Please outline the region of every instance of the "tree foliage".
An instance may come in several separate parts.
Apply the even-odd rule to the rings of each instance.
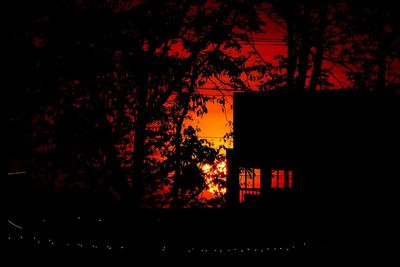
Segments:
[[[311,0],[296,0],[278,1],[270,0],[263,8],[263,12],[273,20],[286,29],[286,39],[287,51],[286,55],[281,55],[277,65],[268,66],[269,77],[260,88],[286,89],[293,91],[297,91],[323,89],[332,89],[335,85],[341,87],[341,89],[350,88],[357,90],[372,90],[382,92],[398,91],[399,40],[400,33],[398,28],[399,18],[391,1],[349,1],[333,0],[329,1]],[[342,72],[346,78],[340,77]]]
[[[20,146],[16,138],[13,147],[26,147],[24,152],[30,160],[30,174],[48,189],[66,190],[70,188],[110,195],[114,198],[127,200],[136,206],[157,206],[169,200],[181,207],[186,200],[192,200],[204,186],[204,178],[199,169],[200,161],[212,161],[217,155],[210,145],[196,137],[196,130],[184,124],[192,114],[202,115],[207,112],[206,105],[210,98],[201,94],[197,89],[216,77],[223,77],[226,83],[239,88],[247,88],[240,76],[246,71],[246,56],[242,55],[240,41],[247,37],[249,33],[259,31],[262,24],[256,9],[259,1],[111,1],[43,1],[19,8],[15,7],[15,18],[10,27],[12,35],[14,60],[10,69],[9,102],[9,127],[16,132],[23,132],[27,142]],[[171,191],[160,199],[156,192],[165,192],[166,188]]]

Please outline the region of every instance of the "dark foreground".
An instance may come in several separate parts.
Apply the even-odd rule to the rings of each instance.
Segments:
[[[372,257],[384,252],[389,252],[389,247],[384,241],[384,228],[379,232],[375,229],[365,227],[372,224],[352,221],[319,221],[317,216],[311,218],[296,213],[288,214],[264,210],[247,210],[205,209],[196,210],[115,210],[97,214],[73,210],[59,210],[49,214],[29,214],[13,215],[8,218],[7,255],[15,259],[23,259],[25,255],[30,255],[37,259],[47,259],[54,257],[68,260],[76,258],[87,257],[95,259],[112,258],[132,260],[138,258],[152,260],[160,257],[167,258],[174,257],[247,256],[278,260],[305,260],[309,261],[320,260],[332,262],[351,257]]]
[[[397,227],[393,205],[377,205],[383,203],[378,201],[375,206],[365,205],[358,207],[347,205],[331,210],[316,200],[313,208],[306,207],[255,209],[247,208],[225,209],[185,209],[181,210],[163,209],[134,209],[120,205],[108,206],[100,204],[63,206],[62,201],[39,195],[20,186],[16,187],[9,186],[7,194],[6,227],[4,254],[13,261],[35,259],[40,261],[55,258],[62,261],[86,258],[99,260],[106,259],[127,260],[132,263],[137,259],[153,260],[158,259],[209,257],[221,256],[262,258],[266,260],[282,260],[324,263],[339,263],[350,258],[357,260],[377,258],[381,262],[396,254],[392,244],[396,242],[394,231]]]

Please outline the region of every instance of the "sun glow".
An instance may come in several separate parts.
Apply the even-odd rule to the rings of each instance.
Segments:
[[[207,186],[207,190],[211,193],[217,195],[222,195],[226,193],[226,187],[222,184],[219,182],[226,182],[227,169],[226,162],[227,161],[217,161],[219,162],[215,162],[213,165],[207,164],[202,165],[202,170],[205,175],[205,182]]]

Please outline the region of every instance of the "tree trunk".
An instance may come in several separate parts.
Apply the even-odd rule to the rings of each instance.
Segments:
[[[201,62],[193,67],[190,80],[188,93],[183,97],[182,102],[183,110],[181,116],[177,120],[176,130],[175,135],[175,160],[174,164],[175,174],[175,180],[179,180],[180,178],[182,166],[181,161],[181,157],[182,131],[184,121],[187,114],[189,110],[191,97],[195,90],[197,78],[200,70],[206,62],[204,58]],[[182,204],[179,198],[179,189],[176,185],[174,180],[174,184],[171,190],[172,196],[172,207],[180,207]],[[192,65],[198,57],[201,50],[197,50],[192,53],[189,59]],[[218,51],[222,45],[220,42],[214,49],[214,51]]]
[[[296,83],[296,91],[304,91],[307,76],[307,72],[309,63],[309,58],[311,46],[310,38],[311,16],[311,9],[309,1],[305,0],[304,3],[304,12],[302,20],[301,29],[301,34],[302,40],[300,49],[299,54],[298,71],[298,75]]]
[[[290,9],[287,20],[287,33],[288,37],[287,54],[287,73],[286,77],[287,81],[287,90],[289,91],[293,91],[294,89],[294,79],[296,63],[296,56],[295,49],[296,45],[295,38],[295,27],[294,22],[295,18],[295,13]]]
[[[318,28],[319,26],[316,36],[316,52],[313,63],[313,68],[311,76],[309,83],[309,90],[311,91],[315,91],[318,84],[318,81],[321,74],[323,60],[324,50],[324,40],[323,40],[325,28],[326,28],[327,20],[328,3],[324,1],[321,7],[320,16],[320,22]]]
[[[191,96],[194,92],[196,79],[194,78],[198,75],[193,74],[188,92],[183,98],[182,103],[183,101],[183,110],[181,115],[178,119],[176,127],[175,138],[175,180],[179,180],[182,178],[181,175],[182,166],[181,161],[181,154],[182,136],[182,132],[183,124],[189,110]],[[171,206],[179,208],[182,204],[179,198],[179,189],[174,182],[172,189],[172,194],[173,198]]]

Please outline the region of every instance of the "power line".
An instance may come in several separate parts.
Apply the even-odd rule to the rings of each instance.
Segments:
[[[282,38],[276,38],[258,37],[249,38],[249,40],[255,41],[268,42],[284,42],[284,39]],[[183,41],[197,41],[201,39],[201,38],[196,37],[192,37],[189,39],[184,40],[183,38],[174,38],[170,39],[170,40],[182,42]],[[240,41],[241,42],[246,42],[242,39],[238,38],[232,38],[232,40]]]
[[[208,96],[212,97],[210,96],[215,97],[234,97],[231,95],[219,95],[205,94],[200,94],[203,96]]]
[[[236,92],[240,92],[244,90],[240,90],[228,88],[220,88],[204,87],[197,87],[198,90],[204,90],[211,91],[209,90],[216,91],[221,91]]]
[[[234,89],[228,88],[224,88],[208,87],[195,87],[199,90],[212,91],[219,91],[236,92],[248,92],[245,90]],[[259,91],[259,89],[248,87],[249,90],[247,91]]]
[[[287,45],[285,44],[278,44],[264,43],[261,43],[257,44],[254,45],[258,46],[282,46],[282,47]],[[249,44],[245,44],[243,45],[250,46],[250,44]]]
[[[286,46],[286,42],[281,39],[260,38],[258,39],[253,38],[251,39],[251,43],[249,43],[243,40],[233,38],[235,39],[232,40],[235,40],[239,42],[240,44],[248,46],[254,44],[260,46]],[[180,39],[170,39],[177,42],[183,42],[186,40]],[[201,39],[199,38],[194,38],[189,41],[198,41]]]
[[[220,137],[206,136],[198,136],[199,138],[212,139],[223,139],[227,137]],[[228,139],[232,138],[233,137],[229,137]]]

